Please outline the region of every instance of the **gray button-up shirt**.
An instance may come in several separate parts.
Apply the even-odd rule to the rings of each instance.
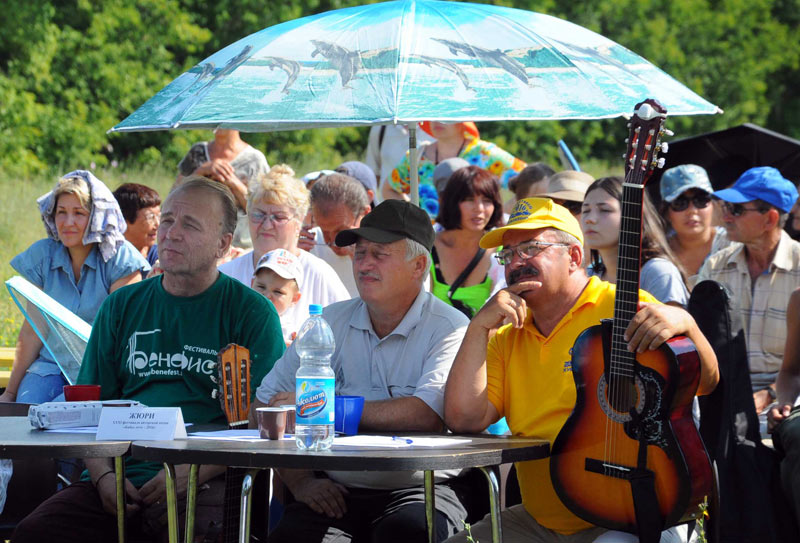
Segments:
[[[444,387],[451,366],[466,331],[468,321],[463,314],[422,289],[403,319],[393,331],[380,339],[373,329],[365,302],[358,298],[329,305],[323,311],[323,316],[333,330],[336,346],[331,365],[336,375],[336,395],[364,395],[366,402],[413,396],[423,401],[443,418]],[[256,394],[259,400],[266,403],[278,392],[295,391],[295,374],[301,362],[293,343],[263,380]],[[356,481],[337,472],[335,478],[353,486],[375,486],[380,487],[409,486],[399,480],[379,482],[374,472],[369,479],[369,483]]]

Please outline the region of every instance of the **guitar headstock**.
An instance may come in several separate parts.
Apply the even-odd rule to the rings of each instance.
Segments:
[[[230,427],[239,427],[247,425],[250,405],[250,354],[247,348],[234,344],[230,344],[219,351],[217,365],[218,375],[215,381],[219,388],[213,391],[212,396],[219,399],[223,411]]]
[[[635,106],[634,113],[629,124],[630,134],[627,140],[627,151],[625,155],[625,176],[626,182],[644,186],[656,167],[663,167],[664,159],[658,157],[659,152],[667,153],[667,144],[661,142],[661,135],[673,135],[663,127],[667,113],[666,109],[655,99],[648,99]]]

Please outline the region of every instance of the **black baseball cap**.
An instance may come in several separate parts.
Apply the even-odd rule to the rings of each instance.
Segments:
[[[361,227],[342,231],[335,238],[336,246],[343,247],[356,243],[359,237],[378,243],[389,243],[406,238],[416,241],[424,246],[430,252],[434,242],[435,234],[428,214],[418,206],[401,200],[389,199],[379,204],[361,220]]]

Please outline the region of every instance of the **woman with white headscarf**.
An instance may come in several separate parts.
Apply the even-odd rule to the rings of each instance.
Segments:
[[[149,264],[123,235],[126,224],[117,202],[108,188],[89,171],[77,170],[66,175],[57,182],[54,189],[37,200],[48,238],[38,241],[11,260],[11,266],[21,275],[80,318],[91,324],[101,304],[110,293],[121,287],[141,280],[141,272],[149,270]],[[28,403],[40,403],[52,400],[61,394],[63,385],[67,384],[58,366],[29,323],[25,320],[19,333],[11,375],[6,390],[0,397],[0,401],[16,401]]]

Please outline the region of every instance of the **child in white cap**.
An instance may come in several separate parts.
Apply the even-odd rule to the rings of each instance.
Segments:
[[[259,292],[271,301],[279,315],[283,315],[289,308],[298,303],[301,297],[301,284],[303,272],[299,259],[292,253],[284,249],[277,249],[266,253],[258,260],[251,282],[251,288]],[[286,324],[282,318],[283,334],[288,346],[296,335],[296,330],[287,330]]]

